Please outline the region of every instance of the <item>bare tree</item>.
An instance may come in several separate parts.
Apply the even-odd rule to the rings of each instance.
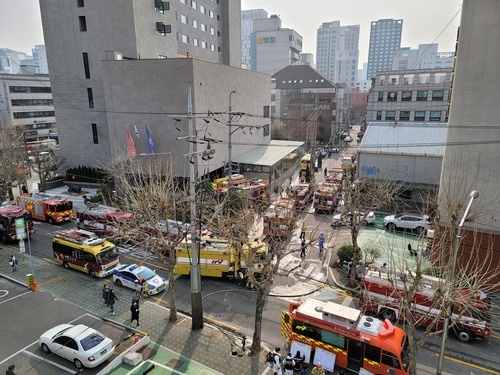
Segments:
[[[21,143],[16,135],[15,129],[12,127],[4,127],[0,132],[0,200],[3,200],[7,196],[12,199],[13,199],[12,187],[26,183],[27,176],[29,172],[28,166],[26,162],[26,155]]]
[[[187,231],[183,224],[190,220],[187,216],[189,209],[182,183],[174,178],[171,159],[165,160],[151,157],[143,161],[137,158],[123,157],[116,160],[108,169],[110,177],[115,181],[119,197],[118,204],[121,208],[134,214],[135,220],[120,223],[115,240],[121,240],[135,244],[157,256],[161,264],[165,265],[168,271],[169,309],[170,307],[169,321],[177,321],[177,313],[174,289],[175,284],[174,269],[176,262],[176,247],[186,239]]]
[[[64,171],[65,165],[65,161],[63,157],[59,155],[52,151],[44,152],[36,153],[28,158],[28,164],[38,176],[40,180],[39,190],[42,192],[46,191],[47,182],[59,175]]]

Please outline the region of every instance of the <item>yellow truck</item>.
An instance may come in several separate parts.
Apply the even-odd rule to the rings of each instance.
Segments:
[[[228,240],[217,238],[202,238],[200,242],[200,268],[201,276],[217,277],[235,279],[246,279],[247,265],[246,258],[248,255],[249,246],[245,244],[240,253]],[[191,270],[192,254],[191,242],[189,239],[181,244],[176,248],[176,264],[174,270],[174,274],[189,275]],[[255,241],[250,244],[251,248],[256,250],[257,257],[266,255],[266,245],[261,242]],[[256,262],[254,265],[255,272],[261,272],[263,268],[263,263]]]

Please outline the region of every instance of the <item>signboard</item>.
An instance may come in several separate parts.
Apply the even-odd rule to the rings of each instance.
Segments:
[[[16,238],[18,239],[22,239],[26,238],[25,225],[25,221],[23,217],[19,217],[21,218],[16,218],[15,221]]]
[[[19,243],[19,247],[20,253],[24,253],[25,251],[25,244],[23,240],[24,239],[20,239]]]
[[[316,348],[314,356],[314,363],[312,364],[316,365],[319,362],[321,362],[324,369],[328,371],[333,372],[335,364],[336,356],[336,355],[332,353],[321,348]]]

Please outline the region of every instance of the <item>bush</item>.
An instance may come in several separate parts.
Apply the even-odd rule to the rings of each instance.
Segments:
[[[351,244],[343,244],[337,251],[337,255],[341,263],[342,262],[346,261],[348,262],[352,260],[353,256],[353,245]]]

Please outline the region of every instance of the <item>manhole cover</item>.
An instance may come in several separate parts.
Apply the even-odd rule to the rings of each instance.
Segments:
[[[210,336],[211,339],[219,340],[223,338],[224,337],[222,333],[217,331],[210,334]]]

